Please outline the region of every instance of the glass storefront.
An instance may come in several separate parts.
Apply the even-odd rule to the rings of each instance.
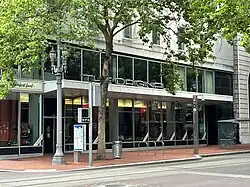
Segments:
[[[5,100],[0,100],[0,155],[7,155],[9,154],[14,155],[27,154],[38,153],[42,153],[42,143],[39,139],[42,133],[42,118],[41,114],[42,108],[42,100],[40,94],[30,93],[14,93]],[[12,147],[14,149],[8,149]]]
[[[162,140],[166,146],[177,145],[193,145],[193,124],[192,103],[167,102],[125,99],[109,99],[106,112],[107,117],[106,126],[106,139],[107,149],[110,149],[113,141],[118,139],[123,141],[123,148],[130,148],[138,146],[139,142],[159,142],[159,145],[161,145]],[[88,107],[88,101],[86,96],[72,99],[65,99],[65,114],[64,118],[65,136],[65,151],[68,152],[73,150],[73,125],[77,123],[77,107]],[[200,141],[203,140],[202,144],[206,144],[206,128],[204,118],[205,120],[203,105],[199,105],[199,117]],[[96,149],[97,143],[98,126],[97,122],[98,108],[93,106],[93,148]],[[146,145],[141,143],[141,147]],[[153,144],[149,145],[153,147]]]

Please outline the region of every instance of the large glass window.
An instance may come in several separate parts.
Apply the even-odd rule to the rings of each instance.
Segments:
[[[0,147],[6,147],[17,146],[19,145],[18,140],[18,131],[19,125],[18,121],[20,118],[20,146],[33,146],[36,141],[38,140],[39,136],[39,118],[40,120],[39,109],[40,109],[39,94],[25,94],[21,93],[13,95],[5,100],[0,100]],[[20,102],[20,109],[19,106],[19,100]]]
[[[187,68],[186,78],[187,82],[187,91],[194,92],[198,91],[197,90],[196,79],[196,74],[194,70],[190,68]]]
[[[139,100],[135,100],[134,103],[134,110],[135,130],[135,140],[138,141],[147,140],[148,127],[147,118],[147,102],[145,101]]]
[[[228,73],[219,72],[215,72],[215,93],[217,94],[230,95],[234,94],[232,92],[232,74]]]
[[[203,93],[205,92],[205,84],[204,75],[204,71],[203,70],[199,70],[198,73],[197,77],[198,79],[198,92]]]
[[[172,103],[162,102],[163,120],[163,140],[171,141],[175,140],[175,128],[174,109],[174,103]]]
[[[161,81],[161,64],[156,62],[149,61],[149,82],[155,82],[160,83]]]
[[[117,57],[116,55],[112,55],[112,57],[111,61],[109,65],[109,77],[116,78],[117,76]],[[101,56],[102,60],[102,65],[101,69],[102,67],[101,71],[103,70],[103,66],[105,59],[105,55],[104,52]]]
[[[185,71],[185,67],[180,66],[179,68],[179,72],[180,78],[182,82],[183,85],[182,86],[181,90],[186,90],[186,81],[185,74],[186,76]]]
[[[21,137],[21,143],[20,141],[21,146],[28,146],[32,145],[36,142],[39,137],[39,95],[35,94],[21,94],[20,98],[21,102],[21,134],[20,139]]]
[[[136,59],[135,57],[134,64],[134,76],[135,80],[147,81],[147,62],[146,60]]]
[[[65,77],[66,79],[77,80],[81,80],[81,50],[76,48],[71,48],[69,51],[69,55],[67,59],[67,73],[65,73]]]
[[[213,79],[214,81],[213,76],[213,72],[211,71],[206,71],[206,93],[214,93],[214,84],[213,81],[214,83]]]
[[[132,58],[122,56],[118,56],[118,77],[121,78],[127,79],[131,79],[133,78],[132,75]]]
[[[10,99],[6,100],[0,100],[0,147],[18,146],[18,103],[18,99]]]
[[[176,130],[175,128],[176,132],[175,134],[176,136],[176,140],[183,141],[187,138],[185,122],[186,121],[186,117],[185,104],[177,103],[176,102],[175,110],[175,114]]]
[[[118,100],[119,114],[119,137],[124,141],[133,141],[133,129],[132,106],[132,100],[120,99]]]
[[[161,133],[161,103],[156,101],[149,101],[149,140],[154,140],[154,141],[158,139]]]
[[[100,54],[99,52],[91,51],[84,50],[83,53],[83,74],[92,75],[94,75],[96,79],[99,79],[100,75]]]

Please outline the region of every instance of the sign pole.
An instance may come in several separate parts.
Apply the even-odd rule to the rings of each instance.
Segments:
[[[198,97],[199,96],[195,95],[193,97],[193,122],[194,138],[194,154],[197,155],[199,154],[199,128],[198,113]]]
[[[88,92],[89,100],[89,116],[90,120],[89,125],[89,166],[93,166],[93,157],[92,153],[93,155],[92,150],[92,113],[93,97],[92,82],[90,82],[89,85],[89,94]]]

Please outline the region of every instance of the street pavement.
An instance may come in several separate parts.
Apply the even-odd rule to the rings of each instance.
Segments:
[[[27,187],[29,186],[40,187],[44,186],[49,187],[123,187],[183,187],[239,187],[250,187],[250,154],[239,154],[235,155],[203,158],[201,161],[194,161],[175,163],[161,164],[138,166],[134,166],[119,168],[102,169],[66,172],[49,172],[45,173],[37,172],[0,172],[0,187]]]

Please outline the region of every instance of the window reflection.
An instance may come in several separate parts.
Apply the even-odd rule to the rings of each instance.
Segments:
[[[198,92],[203,93],[205,92],[205,84],[204,75],[204,71],[203,70],[199,70],[198,73]]]
[[[179,72],[180,78],[182,82],[183,86],[182,86],[181,90],[186,90],[186,84],[185,71],[185,67],[179,67]]]
[[[229,73],[215,72],[215,93],[218,94],[230,95],[234,94],[232,92],[232,74]]]
[[[197,90],[196,79],[196,74],[194,70],[190,68],[187,68],[187,74],[186,78],[187,82],[187,91],[194,92],[198,91]]]
[[[99,79],[100,75],[100,54],[99,52],[89,51],[83,51],[83,74],[94,75],[96,79]]]
[[[118,77],[121,78],[128,79],[132,79],[132,58],[120,56],[118,56]]]
[[[214,89],[213,78],[213,71],[206,71],[206,93],[214,93]]]
[[[109,77],[116,78],[117,76],[117,57],[116,55],[112,55],[112,57],[111,61],[109,65]],[[102,63],[101,72],[103,68],[103,64],[105,60],[105,55],[103,52],[101,56],[102,60],[101,58]]]
[[[160,83],[161,81],[161,67],[160,63],[149,61],[149,82],[156,82]]]
[[[119,99],[118,101],[119,111],[119,136],[122,141],[133,141],[133,129],[132,112],[132,100]]]
[[[157,140],[160,135],[161,131],[161,117],[160,112],[161,114],[161,106],[160,102],[154,101],[149,101],[149,139],[152,140]]]
[[[65,73],[65,77],[66,79],[77,80],[81,80],[81,51],[80,49],[72,48],[69,51],[69,55],[67,59],[67,73]]]
[[[138,80],[147,81],[147,62],[146,60],[136,59],[134,61],[134,76],[135,80]]]
[[[146,101],[136,100],[134,102],[134,110],[135,130],[135,140],[138,141],[142,141],[146,136],[148,132],[148,125],[146,117],[147,109],[147,103]]]

